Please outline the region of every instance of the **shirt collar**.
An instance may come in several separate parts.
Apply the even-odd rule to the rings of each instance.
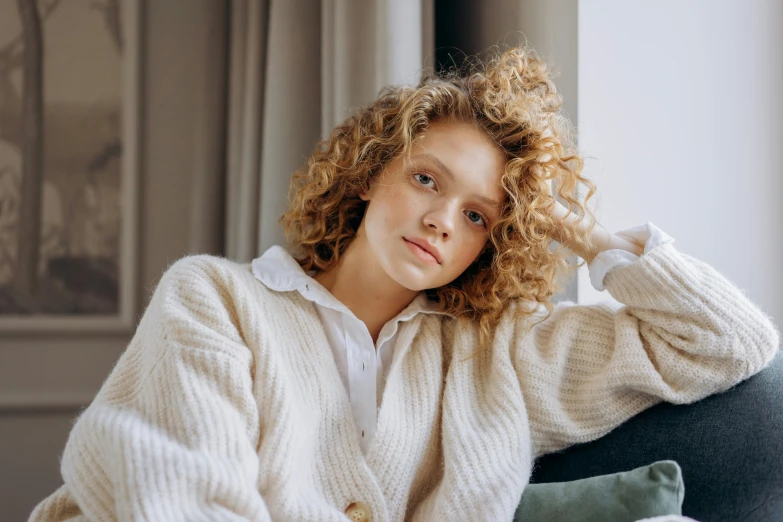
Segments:
[[[349,309],[303,269],[288,251],[280,245],[272,245],[262,255],[252,261],[251,266],[253,275],[271,290],[280,291],[299,291],[303,297],[309,300],[336,310],[350,313]],[[396,318],[396,320],[408,320],[420,312],[427,313],[434,313],[454,317],[450,314],[437,310],[435,304],[428,299],[426,293],[422,291],[414,299]]]

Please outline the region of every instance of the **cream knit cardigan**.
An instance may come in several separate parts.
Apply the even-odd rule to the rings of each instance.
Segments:
[[[509,305],[495,332],[491,348],[469,359],[478,342],[476,327],[443,315],[421,314],[400,325],[398,348],[391,364],[374,438],[365,458],[354,430],[350,405],[314,306],[295,291],[275,293],[252,276],[250,265],[201,254],[182,258],[166,269],[131,341],[92,402],[76,419],[60,462],[64,485],[40,502],[29,520],[123,520],[152,521],[247,520],[346,521],[344,510],[351,502],[366,502],[375,521],[512,520],[536,457],[601,437],[631,417],[661,401],[687,404],[726,390],[765,368],[778,352],[780,333],[768,316],[714,268],[665,244],[608,273],[604,285],[616,300],[588,306],[561,302],[548,320],[533,327],[521,304]]]

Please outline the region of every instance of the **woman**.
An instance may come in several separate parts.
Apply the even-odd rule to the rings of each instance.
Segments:
[[[96,397],[74,424],[60,464],[65,484],[38,505],[30,520],[62,520],[80,516],[92,520],[511,520],[538,456],[600,437],[657,402],[690,403],[729,388],[765,368],[778,351],[779,333],[766,314],[712,267],[676,250],[672,239],[651,223],[612,236],[596,226],[590,211],[578,201],[577,183],[595,186],[581,175],[582,166],[547,68],[531,49],[511,48],[468,76],[428,76],[416,87],[387,87],[376,101],[334,129],[292,180],[290,209],[282,218],[294,255],[276,245],[248,265],[205,254],[181,258],[165,271],[130,343]],[[565,261],[572,251],[588,262],[592,283],[619,301],[587,306],[550,301],[573,266]],[[574,212],[556,201],[552,180],[560,197]]]

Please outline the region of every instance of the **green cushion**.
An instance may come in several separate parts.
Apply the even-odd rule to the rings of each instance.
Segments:
[[[680,515],[684,496],[684,485],[680,466],[674,460],[663,460],[628,471],[592,477],[569,482],[528,484],[524,490],[514,518],[515,522],[543,521],[552,522],[572,522],[577,520],[581,522],[630,522],[649,517],[672,514]]]

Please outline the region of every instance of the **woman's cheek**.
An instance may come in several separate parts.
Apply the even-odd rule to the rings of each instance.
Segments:
[[[400,207],[410,211],[421,210],[426,202],[427,201],[426,196],[423,191],[414,190],[407,190],[405,195],[399,203]]]

